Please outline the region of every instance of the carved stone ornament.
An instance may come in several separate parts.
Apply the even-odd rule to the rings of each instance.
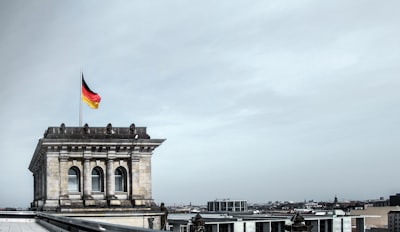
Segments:
[[[106,134],[110,135],[113,134],[112,124],[110,123],[108,123],[106,129]]]
[[[89,134],[90,132],[90,131],[89,127],[87,123],[86,122],[83,128],[83,130],[85,134]]]
[[[64,134],[65,132],[65,124],[63,123],[61,123],[60,127],[59,131],[60,129],[60,134]]]
[[[132,134],[136,134],[136,128],[134,123],[132,123],[129,128],[130,129],[130,133]]]

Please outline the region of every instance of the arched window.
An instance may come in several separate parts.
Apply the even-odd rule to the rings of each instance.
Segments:
[[[79,192],[80,190],[80,173],[78,168],[76,167],[71,167],[68,172],[68,191],[73,192]]]
[[[126,192],[126,172],[124,168],[120,167],[115,170],[115,191]]]
[[[92,171],[92,191],[103,192],[103,172],[101,168],[99,167],[95,167]]]

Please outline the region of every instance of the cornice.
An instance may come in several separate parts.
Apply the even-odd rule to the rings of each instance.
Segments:
[[[64,160],[70,157],[78,158],[79,157],[105,158],[109,157],[124,158],[146,156],[151,156],[154,150],[163,143],[167,139],[151,139],[147,133],[145,127],[136,127],[132,123],[130,127],[124,128],[113,128],[111,124],[108,124],[107,127],[94,127],[90,128],[86,123],[84,127],[67,127],[63,124],[59,127],[49,127],[46,131],[42,139],[39,140],[28,169],[33,172],[40,163],[40,161],[50,153],[52,153],[52,156],[57,155]]]

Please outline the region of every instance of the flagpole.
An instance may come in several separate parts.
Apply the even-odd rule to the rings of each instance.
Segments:
[[[80,91],[79,106],[79,127],[82,127],[82,82],[83,74],[82,69],[81,67],[80,76],[80,85],[79,87]]]

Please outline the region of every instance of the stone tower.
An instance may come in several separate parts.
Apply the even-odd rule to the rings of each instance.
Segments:
[[[60,127],[49,127],[38,143],[28,169],[33,173],[34,183],[34,198],[31,204],[32,209],[39,210],[66,212],[107,211],[142,211],[150,208],[153,203],[152,195],[151,162],[153,152],[165,139],[151,139],[147,133],[145,127],[137,127],[133,124],[126,128],[122,127],[113,128],[110,123],[105,127],[90,127],[86,124],[82,127],[66,127],[62,123]]]

